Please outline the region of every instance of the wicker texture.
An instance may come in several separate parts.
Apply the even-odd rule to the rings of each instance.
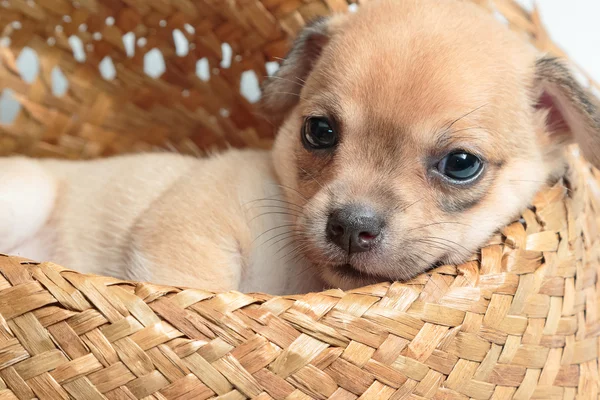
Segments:
[[[103,399],[333,399],[337,400],[368,399],[597,399],[599,391],[598,360],[600,327],[597,277],[599,269],[600,174],[582,160],[574,157],[572,178],[540,193],[534,201],[535,211],[526,210],[521,221],[510,225],[481,252],[481,256],[461,266],[445,266],[405,284],[382,284],[347,292],[337,290],[292,297],[274,297],[233,292],[218,294],[80,275],[50,263],[34,264],[13,257],[0,257],[0,399]]]
[[[49,1],[19,0],[0,0],[0,43],[10,47],[0,47],[0,90],[9,88],[22,105],[22,111],[10,126],[0,126],[0,155],[17,153],[38,156],[85,158],[152,149],[162,147],[185,153],[202,154],[208,150],[228,146],[268,147],[275,129],[256,116],[251,104],[239,91],[243,74],[252,71],[259,83],[267,76],[266,63],[276,61],[285,55],[290,41],[307,20],[336,11],[345,11],[352,0],[167,0],[163,1],[113,0],[55,0]],[[539,48],[557,54],[562,54],[550,41],[536,12],[530,15],[511,0],[475,0],[480,4],[503,14],[514,29],[524,34]],[[40,71],[30,84],[23,80],[16,62],[26,47],[38,53]],[[167,69],[158,80],[144,73],[146,56],[159,50]],[[53,76],[58,70],[68,79],[68,91],[61,96],[53,95]],[[177,54],[173,33],[186,37],[189,47],[187,55]],[[112,63],[116,74],[112,79],[104,79],[98,71],[102,61]],[[201,79],[196,72],[198,61],[207,63],[208,81]],[[74,60],[73,38],[78,38],[84,56]],[[134,50],[128,54],[124,39],[125,34],[134,35]],[[231,49],[231,57],[223,62],[222,43],[227,43]]]

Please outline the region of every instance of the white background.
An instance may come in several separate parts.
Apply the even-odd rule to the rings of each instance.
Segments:
[[[600,0],[540,0],[536,1],[530,0],[517,0],[529,10],[535,2],[540,12],[543,23],[554,42],[568,54],[570,58],[591,75],[596,82],[600,82]]]

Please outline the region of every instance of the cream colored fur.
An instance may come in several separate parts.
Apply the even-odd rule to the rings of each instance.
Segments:
[[[275,293],[287,293],[319,290],[323,287],[311,280],[312,274],[302,262],[294,263],[290,240],[268,240],[276,235],[284,239],[290,228],[272,229],[290,224],[290,216],[279,212],[281,192],[275,179],[268,151],[230,151],[205,160],[167,153],[123,156],[100,160],[79,162],[17,158],[0,159],[1,182],[0,193],[2,226],[0,248],[3,252],[41,260],[49,260],[82,272],[164,284],[220,290],[265,291]]]

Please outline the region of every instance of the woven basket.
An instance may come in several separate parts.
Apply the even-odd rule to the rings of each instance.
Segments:
[[[347,292],[337,290],[285,298],[235,292],[216,294],[80,274],[49,263],[38,263],[0,255],[0,399],[291,399],[599,399],[600,284],[597,277],[600,266],[600,176],[573,150],[570,173],[564,180],[538,194],[531,209],[524,211],[522,220],[507,227],[471,261],[459,266],[445,266],[405,284],[382,284]],[[291,37],[311,17],[348,8],[346,0],[174,0],[170,1],[102,0],[0,0],[0,90],[19,101],[21,109],[10,125],[0,125],[0,154],[86,158],[161,148],[196,154],[228,146],[269,147],[274,131],[254,115],[251,101],[257,100],[242,89],[265,79],[270,63],[284,55]],[[530,15],[510,0],[476,1],[505,17],[512,27],[545,52],[562,55],[548,38],[535,11]],[[40,71],[26,83],[19,68],[25,50],[36,52]],[[145,62],[162,58],[167,69],[159,80],[144,73]],[[188,55],[175,48],[173,30],[188,39]],[[69,90],[56,96],[56,74],[66,77]],[[123,34],[133,31],[135,52],[123,42]],[[86,57],[74,59],[72,45],[81,46]],[[222,55],[223,43],[228,43],[232,55]]]

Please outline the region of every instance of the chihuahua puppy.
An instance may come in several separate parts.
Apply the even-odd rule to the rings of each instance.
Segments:
[[[564,145],[577,142],[587,159],[600,166],[600,112],[592,97],[573,77],[563,62],[540,54],[485,11],[470,2],[455,0],[377,0],[366,3],[356,14],[336,15],[313,22],[301,32],[277,74],[264,85],[262,108],[279,130],[272,152],[232,150],[205,160],[170,154],[135,155],[80,162],[10,158],[0,160],[0,251],[41,259],[49,259],[80,271],[173,285],[223,290],[264,291],[276,294],[305,292],[329,286],[347,289],[380,281],[409,279],[439,264],[464,262],[500,228],[514,220],[543,185],[565,173]]]

